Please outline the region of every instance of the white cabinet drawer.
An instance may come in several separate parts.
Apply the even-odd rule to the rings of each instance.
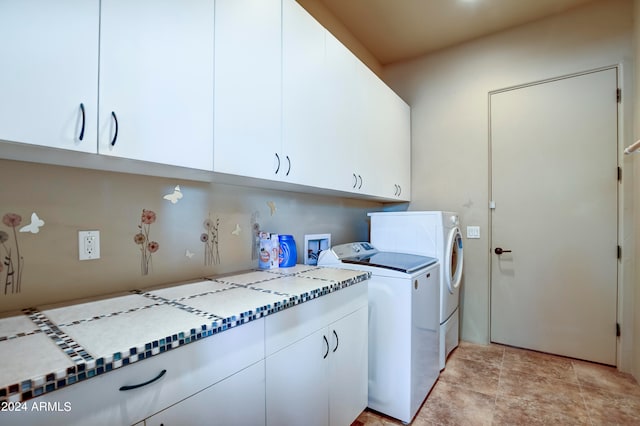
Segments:
[[[265,362],[261,361],[212,386],[145,420],[145,426],[170,426],[174,425],[185,426],[244,426],[263,425],[265,421]]]
[[[99,376],[26,402],[28,409],[34,404],[49,403],[49,410],[14,413],[1,413],[0,423],[14,425],[131,425],[180,401],[252,364],[264,359],[264,318],[221,333]],[[144,383],[156,377],[162,370],[166,370],[165,375],[150,385],[127,391],[118,390],[123,386]],[[56,404],[62,408],[71,407],[69,411],[51,412]]]
[[[301,304],[265,318],[265,345],[266,357],[326,326],[363,306],[368,305],[367,280],[311,301]]]

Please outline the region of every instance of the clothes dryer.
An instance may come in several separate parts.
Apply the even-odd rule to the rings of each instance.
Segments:
[[[400,252],[438,258],[440,266],[440,368],[444,369],[447,356],[459,343],[459,297],[463,266],[463,246],[457,213],[440,211],[409,211],[407,212],[377,212],[368,214],[371,218],[371,244],[380,250]]]

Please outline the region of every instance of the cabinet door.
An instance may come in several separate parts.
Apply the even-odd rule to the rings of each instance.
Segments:
[[[371,184],[370,191],[375,195],[402,200],[410,200],[410,172],[411,168],[410,149],[410,108],[401,98],[380,80],[376,78],[370,79],[371,88],[370,92],[375,100],[370,104],[376,106],[371,112],[370,134],[369,138],[376,153],[370,158],[378,171],[371,176]]]
[[[265,380],[264,361],[261,361],[223,380],[145,420],[145,426],[169,426],[173,425],[186,426],[190,425],[197,426],[203,425],[238,426],[265,425]]]
[[[359,192],[380,197],[400,199],[409,199],[410,191],[409,185],[410,177],[410,108],[388,86],[363,64],[359,63],[358,69],[357,88],[359,92],[356,96],[359,103],[357,122],[358,130],[357,147],[362,152],[367,154],[363,156],[365,162],[358,162],[358,172],[362,177],[362,184],[358,186]]]
[[[326,144],[318,147],[318,157],[323,159],[322,164],[327,165],[326,170],[322,169],[331,189],[353,192],[357,192],[359,183],[358,174],[362,174],[360,163],[366,163],[367,151],[360,149],[364,144],[360,114],[361,105],[359,99],[361,93],[359,89],[358,60],[344,45],[331,34],[327,32],[326,39],[326,64],[328,108],[327,126],[325,126]]]
[[[330,351],[326,327],[318,331],[266,358],[266,402],[267,426],[296,425],[328,425],[328,380],[327,376],[328,360]]]
[[[326,187],[325,176],[332,172],[333,166],[329,160],[337,154],[326,137],[328,124],[327,117],[327,101],[325,55],[325,29],[304,9],[295,0],[283,0],[282,44],[283,84],[283,156],[285,163],[279,174],[282,179],[308,185]]]
[[[286,159],[281,157],[281,104],[282,94],[281,73],[282,67],[281,0],[216,0],[215,46],[215,125],[214,148],[214,171],[224,173],[268,179],[277,179],[276,170],[285,168]]]
[[[0,4],[0,56],[2,63],[0,67],[0,139],[11,141],[93,153],[97,152],[96,136],[99,17],[99,0],[2,0]],[[82,110],[81,103],[84,107],[84,120]]]
[[[329,326],[329,333],[331,340],[329,370],[329,403],[330,425],[338,426],[351,424],[367,406],[368,396],[368,307],[364,306],[355,312],[334,323]]]
[[[213,118],[214,0],[172,0],[160,2],[149,0],[102,0],[101,5],[99,129],[99,154],[212,171],[213,163]]]

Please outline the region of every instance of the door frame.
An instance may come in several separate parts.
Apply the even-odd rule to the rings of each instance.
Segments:
[[[617,83],[621,93],[621,99],[618,104],[617,141],[617,163],[622,172],[617,189],[617,209],[618,223],[617,236],[618,244],[622,249],[622,255],[617,264],[617,320],[621,332],[616,344],[616,366],[620,371],[631,372],[633,367],[634,303],[633,291],[634,277],[633,259],[635,248],[633,229],[633,162],[627,157],[623,157],[623,147],[633,142],[632,89],[632,63],[628,60],[624,60],[619,63],[566,74],[497,89],[487,92],[488,110],[488,204],[488,234],[487,245],[488,279],[488,319],[489,340],[491,340],[492,276],[492,258],[491,253],[493,229],[493,216],[491,211],[493,202],[492,186],[493,182],[491,116],[491,95],[503,92],[538,85],[606,70],[615,69],[617,74]]]

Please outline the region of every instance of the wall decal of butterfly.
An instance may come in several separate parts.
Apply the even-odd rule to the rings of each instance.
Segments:
[[[31,216],[31,223],[19,229],[19,232],[30,232],[34,234],[37,234],[42,226],[46,223],[41,219],[38,216],[34,211]]]
[[[236,226],[234,230],[231,233],[236,236],[240,235],[240,234],[242,230],[239,224],[236,224]]]
[[[163,199],[170,201],[172,204],[176,204],[179,200],[183,198],[183,193],[182,193],[179,185],[176,185],[173,192],[171,194],[167,194],[163,196]]]
[[[187,249],[186,248],[185,255],[186,257],[190,259],[193,258],[193,257],[195,253],[191,252]]]
[[[267,203],[268,207],[269,205],[270,211],[271,216],[273,216],[275,213],[277,209],[276,204],[274,201],[268,201]]]

